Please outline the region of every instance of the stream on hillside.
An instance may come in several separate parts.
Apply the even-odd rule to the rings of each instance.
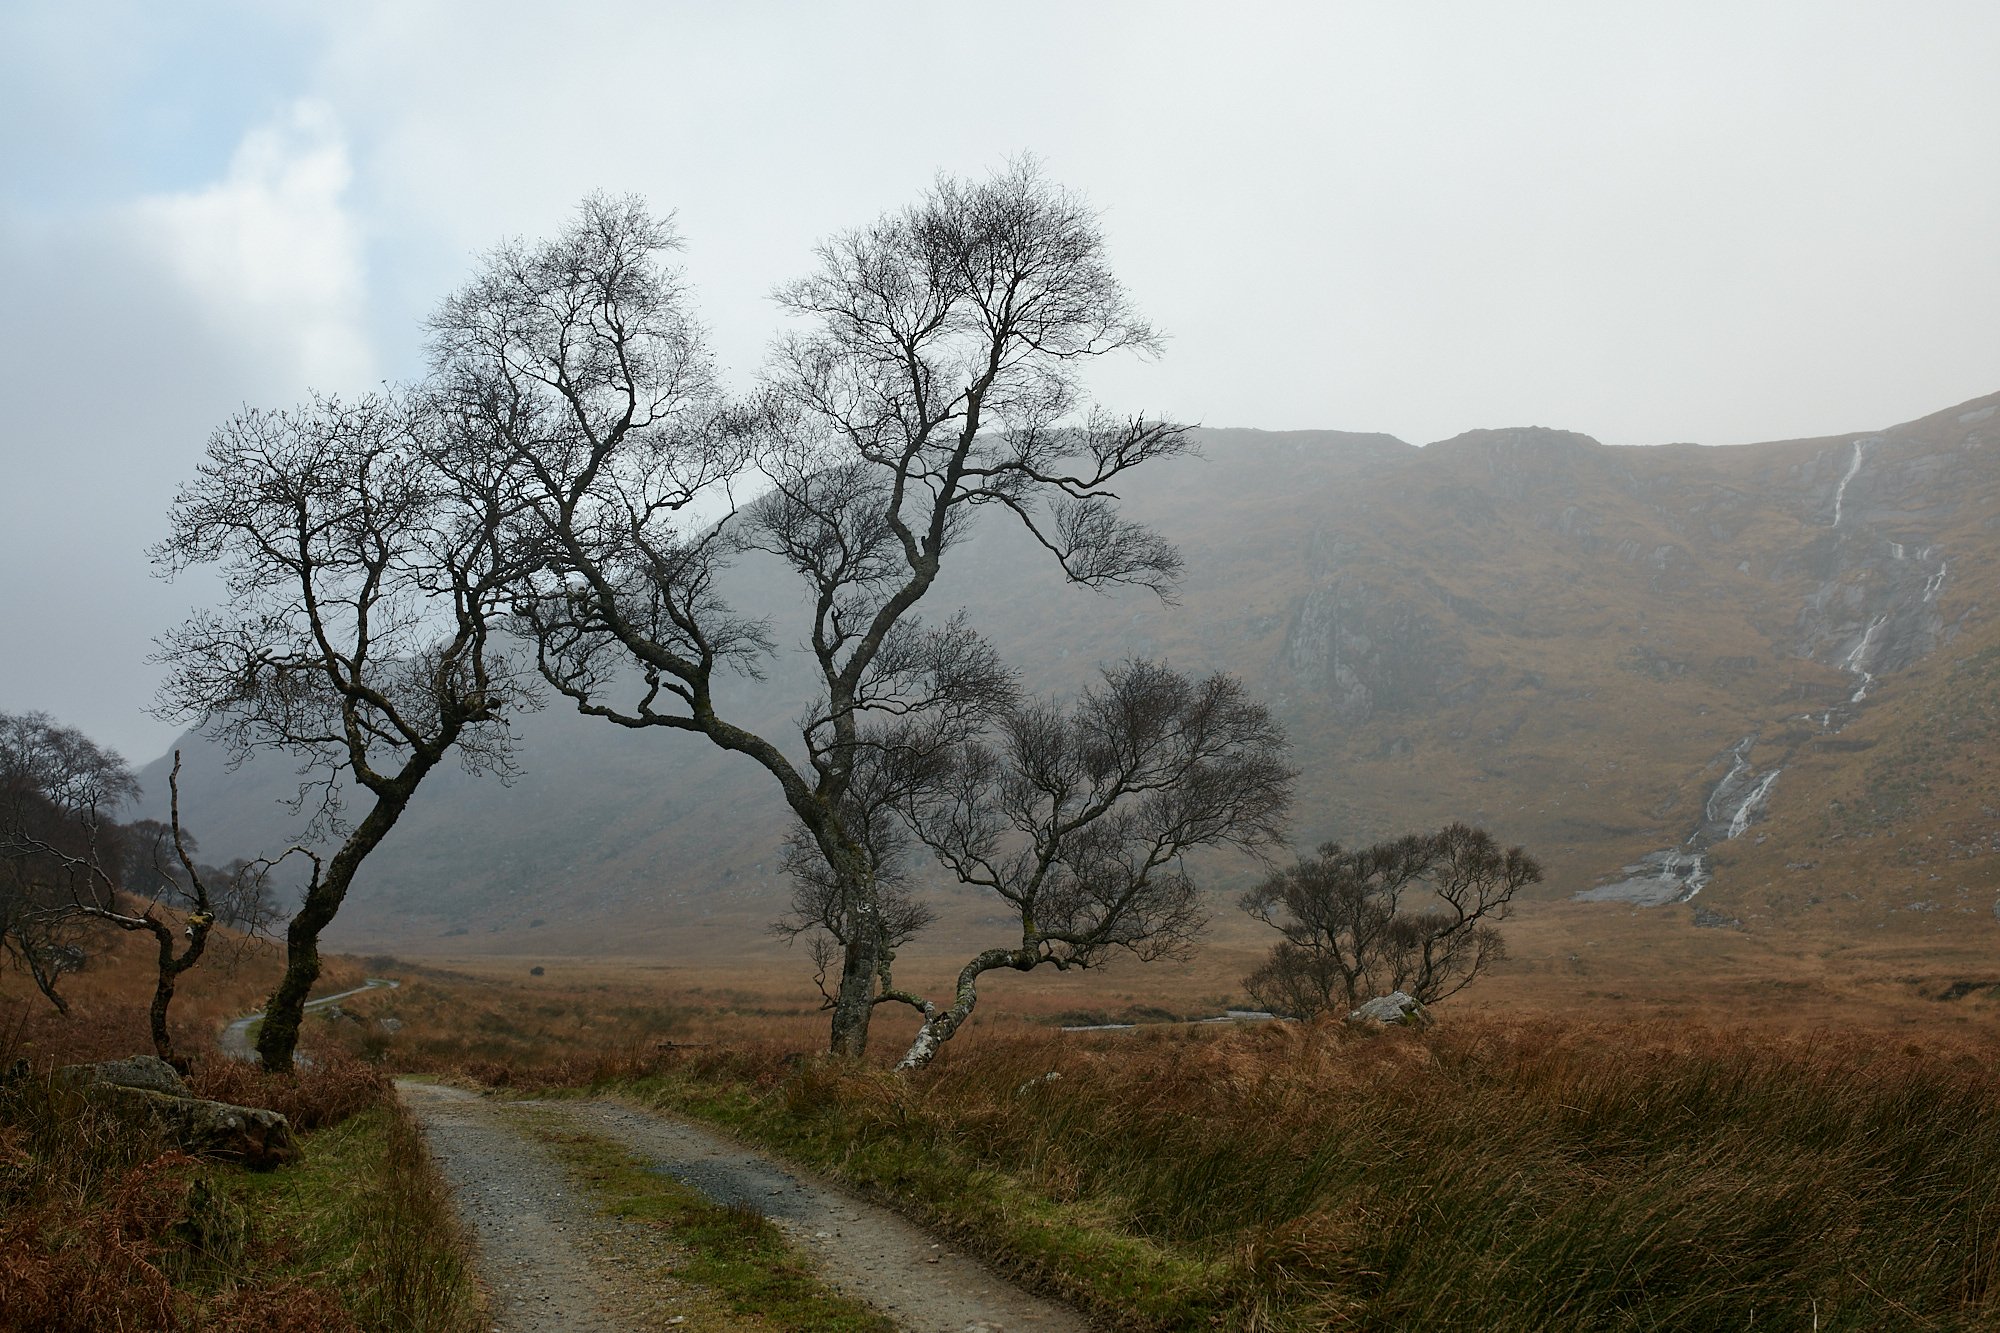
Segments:
[[[1728,760],[1727,770],[1708,792],[1699,822],[1680,844],[1648,853],[1599,885],[1572,895],[1577,901],[1616,902],[1649,907],[1689,901],[1713,880],[1709,848],[1744,835],[1763,811],[1790,755],[1789,751],[1759,775],[1750,758],[1760,733],[1751,731],[1710,763]],[[1925,573],[1913,606],[1898,586],[1914,581],[1911,576],[1892,577],[1887,606],[1872,617],[1838,662],[1856,683],[1845,704],[1801,716],[1796,720],[1816,723],[1820,734],[1839,733],[1866,699],[1876,680],[1875,668],[1882,659],[1882,633],[1901,612],[1922,612],[1936,602],[1949,570],[1937,547],[1925,544],[1912,553],[1908,543],[1885,542],[1891,564],[1913,563],[1926,570],[1935,560],[1935,569]],[[1831,528],[1841,529],[1847,488],[1861,472],[1871,438],[1854,441],[1852,456],[1833,493]]]

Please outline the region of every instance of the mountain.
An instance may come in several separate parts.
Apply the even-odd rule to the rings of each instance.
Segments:
[[[924,607],[934,617],[963,606],[1034,690],[1074,690],[1103,662],[1143,655],[1234,672],[1270,700],[1288,728],[1302,772],[1295,840],[1359,842],[1463,818],[1528,847],[1549,869],[1541,896],[1653,921],[1710,921],[1764,934],[1887,931],[1899,939],[1994,929],[2000,866],[1991,746],[2000,717],[2000,623],[1983,604],[2000,550],[2000,394],[1884,430],[1744,446],[1607,447],[1583,435],[1537,427],[1478,431],[1418,448],[1381,434],[1204,430],[1201,457],[1143,470],[1123,493],[1129,510],[1181,545],[1189,572],[1177,602],[1067,588],[1016,532],[993,524],[975,533]],[[518,724],[522,775],[511,786],[440,772],[366,871],[331,938],[368,947],[638,950],[660,940],[746,941],[781,910],[787,893],[773,853],[787,816],[762,770],[683,735],[626,732],[553,707]],[[210,858],[283,844],[289,769],[267,758],[231,773],[192,740],[182,800]],[[737,682],[731,704],[771,727],[796,714],[803,696],[799,654],[787,654],[765,683]],[[777,570],[747,566],[733,575],[732,598],[778,615],[780,644],[797,643],[796,603]],[[1209,866],[1220,888],[1241,887],[1255,867],[1220,860]],[[164,758],[141,774],[155,802],[165,796]],[[983,909],[960,901],[952,919],[970,924]]]

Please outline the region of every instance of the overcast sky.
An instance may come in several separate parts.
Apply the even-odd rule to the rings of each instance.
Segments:
[[[0,710],[42,709],[145,761],[173,732],[149,716],[151,641],[212,589],[151,580],[143,553],[211,431],[241,403],[271,406],[417,373],[422,317],[499,237],[547,233],[590,190],[635,191],[679,217],[688,269],[723,363],[746,381],[775,325],[767,291],[804,270],[814,240],[913,199],[936,172],[979,175],[1026,150],[1101,208],[1117,271],[1170,341],[1159,362],[1102,367],[1103,400],[1218,425],[1382,430],[1421,443],[1477,427],[1537,424],[1580,430],[1612,444],[1735,443],[1881,427],[2000,389],[2000,5],[1971,3],[1233,3],[499,3],[179,3],[4,0],[0,29]]]

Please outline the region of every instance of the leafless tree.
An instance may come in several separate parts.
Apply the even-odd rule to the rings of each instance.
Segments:
[[[198,868],[188,852],[192,842],[181,825],[178,785],[180,755],[176,752],[170,778],[170,823],[120,824],[110,816],[140,788],[122,758],[40,714],[0,716],[0,891],[11,951],[29,967],[42,991],[62,1013],[69,1009],[55,987],[60,973],[83,946],[82,927],[100,925],[151,933],[157,945],[154,994],[149,1009],[150,1032],[158,1057],[185,1071],[189,1065],[174,1049],[167,1018],[180,977],[201,962],[218,916],[227,912],[255,929],[254,910],[244,905],[260,900],[268,862],[243,863],[226,878]],[[170,855],[179,863],[171,872],[162,858]]]
[[[1184,428],[1148,418],[1114,419],[1092,410],[1080,394],[1080,370],[1099,355],[1157,347],[1110,272],[1092,211],[1023,162],[982,183],[940,180],[920,203],[822,245],[816,273],[777,292],[803,329],[780,343],[763,387],[748,408],[725,407],[679,278],[661,262],[677,240],[635,200],[589,199],[572,227],[544,246],[505,245],[433,321],[437,378],[457,400],[466,432],[509,461],[533,498],[539,566],[518,607],[546,677],[582,710],[625,726],[692,730],[766,768],[824,863],[843,942],[831,1045],[850,1054],[864,1050],[882,956],[894,932],[862,834],[848,827],[852,776],[879,743],[948,749],[1012,699],[1011,683],[984,642],[959,619],[924,626],[913,614],[979,507],[1011,513],[1077,583],[1168,588],[1180,563],[1169,544],[1119,516],[1110,483],[1129,468],[1188,449]],[[762,735],[719,712],[714,689],[719,668],[754,672],[775,645],[764,621],[732,611],[715,592],[720,567],[751,550],[777,555],[808,592],[817,696],[792,739]]]
[[[0,714],[0,947],[13,962],[27,969],[41,992],[60,1013],[69,1013],[58,986],[62,975],[82,967],[85,955],[80,921],[64,908],[76,904],[109,905],[121,866],[114,813],[140,789],[124,759],[42,713]]]
[[[148,857],[145,877],[150,893],[136,893],[115,879],[97,854],[68,859],[70,871],[97,890],[87,897],[74,893],[70,901],[50,908],[51,916],[106,924],[128,932],[147,932],[155,942],[155,986],[148,1013],[150,1035],[159,1058],[186,1074],[192,1063],[175,1049],[169,1026],[169,1013],[181,976],[203,961],[216,925],[226,915],[253,932],[264,924],[254,905],[266,899],[266,880],[276,861],[240,861],[226,876],[196,865],[179,815],[180,752],[176,751],[170,777],[170,821],[163,829],[143,829],[132,843]],[[295,846],[284,855],[302,854],[313,859],[316,880],[320,864],[310,851]],[[176,864],[170,867],[164,858],[170,854]]]
[[[880,999],[916,1007],[925,1020],[899,1068],[923,1067],[972,1015],[980,977],[989,971],[1089,968],[1119,949],[1144,959],[1185,957],[1208,916],[1183,857],[1196,848],[1229,846],[1260,854],[1279,840],[1294,778],[1280,727],[1234,678],[1219,674],[1197,680],[1143,660],[1103,672],[1102,687],[1086,691],[1069,708],[1037,701],[1010,709],[997,725],[998,744],[968,743],[955,753],[947,781],[917,786],[904,806],[913,833],[960,882],[996,894],[1019,921],[1019,941],[979,952],[960,969],[952,999],[944,1005],[894,986],[885,957]]]
[[[245,410],[214,435],[196,478],[179,492],[156,560],[169,574],[195,565],[220,564],[229,594],[224,607],[197,615],[162,641],[160,657],[170,668],[159,711],[223,739],[239,758],[260,750],[284,752],[301,765],[301,803],[316,802],[315,830],[340,839],[286,927],[287,963],[258,1038],[260,1058],[271,1071],[290,1071],[306,998],[320,971],[318,944],[366,858],[381,844],[428,774],[454,752],[466,771],[509,770],[507,716],[533,702],[533,692],[495,636],[516,575],[501,537],[518,510],[504,474],[457,446],[440,403],[421,394],[391,393],[350,402],[319,398],[292,411]],[[342,789],[365,804],[357,821],[343,814]]]
[[[1542,879],[1542,867],[1519,846],[1503,850],[1485,831],[1455,822],[1432,834],[1413,834],[1352,852],[1331,841],[1242,897],[1242,908],[1284,935],[1265,964],[1244,981],[1253,999],[1271,1010],[1304,1018],[1341,1004],[1350,1009],[1371,998],[1399,990],[1428,1005],[1457,993],[1505,953],[1496,922],[1506,917],[1517,891]]]
[[[238,932],[246,943],[284,920],[271,874],[276,863],[237,857],[220,866],[194,860],[200,849],[196,835],[182,827],[177,845],[173,824],[145,818],[124,824],[126,870],[123,881],[127,894],[138,898],[162,901],[191,897],[196,877],[208,885],[232,885],[232,892],[211,894],[216,923]],[[183,865],[184,861],[193,861],[192,872]]]
[[[877,924],[885,942],[885,960],[935,920],[935,911],[918,896],[910,865],[918,849],[899,810],[912,795],[911,783],[937,784],[946,773],[950,754],[940,745],[902,748],[879,743],[858,753],[840,815],[842,824],[862,852],[876,898]],[[831,868],[810,833],[800,824],[787,836],[780,865],[794,885],[790,913],[773,926],[774,933],[790,941],[804,939],[814,968],[814,980],[829,1010],[836,1003],[840,965],[846,954],[847,932],[852,923],[847,886]]]

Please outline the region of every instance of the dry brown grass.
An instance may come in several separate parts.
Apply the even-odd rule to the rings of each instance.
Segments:
[[[277,1077],[213,1056],[197,1061],[192,1083],[198,1095],[279,1109],[304,1136],[303,1162],[260,1176],[192,1160],[49,1075],[62,1064],[151,1052],[143,1010],[153,985],[146,951],[130,946],[104,949],[86,972],[67,979],[73,1013],[66,1019],[11,984],[0,1028],[0,1070],[26,1058],[32,1072],[0,1084],[0,1333],[121,1333],[141,1329],[332,1333],[397,1329],[467,1330],[481,1326],[463,1249],[442,1188],[411,1124],[395,1110],[383,1070],[321,1043],[297,1075]],[[209,1050],[223,1022],[255,1007],[278,972],[269,949],[253,951],[240,966],[198,970],[175,1013],[183,1050]],[[315,1242],[302,1248],[294,1214],[312,1219]],[[329,969],[333,985],[360,972],[348,963]]]
[[[227,1207],[203,1187],[199,1165],[78,1094],[43,1079],[29,1079],[0,1095],[0,1194],[6,1204],[0,1226],[0,1330],[40,1333],[123,1333],[137,1329],[342,1333],[355,1327],[333,1289],[286,1278],[204,1295],[190,1289],[188,1279],[201,1262],[189,1239],[231,1226]]]
[[[1893,978],[1910,960],[1882,959],[1880,978],[1827,979],[1820,991],[1761,986],[1751,956],[1680,1003],[1677,1018],[1618,1021],[1507,1004],[1500,984],[1482,1005],[1448,1004],[1438,1030],[1365,1037],[1334,1027],[1158,1025],[1124,1033],[1060,1034],[1034,1015],[1071,1003],[1068,986],[1020,987],[952,1044],[933,1071],[911,1079],[886,1072],[900,1025],[885,1012],[874,1059],[861,1068],[823,1062],[824,1017],[747,988],[665,990],[659,976],[600,964],[589,981],[427,974],[369,1005],[414,1004],[380,1050],[514,1087],[613,1085],[707,1117],[887,1195],[1126,1327],[1659,1328],[1823,1327],[1987,1327],[2000,1316],[2000,1044],[1983,1025],[1920,1022],[1951,1007]],[[1666,987],[1643,997],[1629,980],[1595,1012],[1637,1012],[1676,1000]],[[1196,997],[1212,979],[1180,974],[1178,985]],[[442,1026],[404,1043],[415,1022]]]
[[[22,1057],[37,1065],[107,1059],[152,1051],[147,1015],[155,982],[153,941],[148,938],[108,929],[93,938],[85,971],[63,978],[61,992],[72,1007],[69,1017],[57,1013],[21,973],[0,968],[0,1024],[13,1046],[8,1058]],[[176,1049],[197,1059],[214,1050],[217,1035],[230,1020],[260,1009],[282,973],[282,946],[263,940],[245,940],[219,928],[202,963],[181,978],[169,1016]],[[318,989],[324,993],[359,984],[363,974],[356,960],[330,957]]]
[[[1464,1019],[1433,1032],[1366,1036],[1333,1027],[1159,1028],[1129,1034],[1000,1036],[951,1050],[938,1069],[918,1079],[785,1058],[776,1041],[664,1053],[658,1075],[637,1085],[671,1105],[714,1116],[930,1215],[1127,1327],[1317,1327],[1543,1329],[1810,1327],[1989,1327],[2000,1313],[2000,1047],[1955,1039],[1887,1042],[1872,1034],[1798,1036],[1676,1023],[1608,1024]]]
[[[289,1074],[272,1075],[251,1064],[222,1060],[203,1061],[190,1082],[196,1094],[209,1099],[271,1109],[285,1115],[295,1131],[304,1132],[334,1124],[391,1098],[391,1084],[383,1070],[335,1047],[320,1047],[311,1060]]]

